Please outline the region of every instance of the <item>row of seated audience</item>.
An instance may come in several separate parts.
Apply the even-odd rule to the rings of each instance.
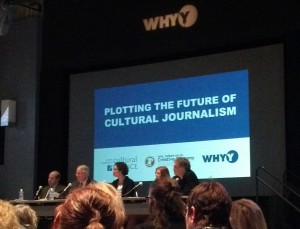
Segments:
[[[202,182],[193,189],[187,199],[186,204],[183,201],[180,194],[174,187],[170,179],[157,179],[150,185],[148,202],[149,208],[149,217],[143,224],[136,225],[135,229],[161,229],[165,228],[180,229],[202,229],[200,228],[221,229],[266,229],[267,227],[263,214],[259,206],[251,200],[245,199],[236,200],[232,202],[230,197],[223,185],[215,181],[208,181]],[[123,201],[115,187],[109,184],[101,182],[92,184],[75,190],[69,194],[64,202],[56,208],[55,217],[52,228],[55,229],[122,229],[126,221],[125,211]],[[6,201],[0,200],[0,228],[5,229],[37,229],[37,217],[33,210],[27,205],[12,205]]]
[[[195,173],[191,170],[189,162],[186,158],[177,158],[174,162],[174,169],[175,177],[171,178],[167,167],[162,166],[157,168],[155,174],[156,180],[151,183],[147,199],[149,214],[147,218],[134,227],[137,229],[199,229],[203,228],[238,229],[266,229],[267,227],[263,214],[259,206],[254,202],[247,199],[243,199],[232,202],[231,198],[222,184],[212,180],[199,183]],[[78,166],[76,170],[76,181],[73,182],[64,202],[56,208],[52,229],[65,229],[69,228],[76,229],[122,229],[128,222],[128,217],[126,218],[124,206],[121,196],[134,196],[132,192],[135,183],[127,176],[128,172],[128,168],[126,164],[122,162],[117,162],[114,167],[113,174],[117,179],[110,184],[102,182],[98,183],[88,178],[89,170],[87,166],[83,165]],[[31,212],[33,211],[28,205],[17,205],[13,206],[5,201],[0,201],[0,228],[17,228],[36,229],[37,219],[36,215]],[[48,182],[49,186],[44,189],[59,187],[60,174],[56,171],[52,171],[49,175]],[[40,193],[46,196],[48,191],[42,190]],[[181,197],[184,195],[188,196],[186,200]],[[56,186],[50,186],[55,182]],[[67,188],[63,186],[63,192]],[[54,189],[58,192],[59,189]]]
[[[223,229],[229,228],[236,229],[267,229],[263,213],[257,204],[250,200],[243,199],[232,202],[230,197],[223,185],[215,181],[210,181],[202,182],[194,188],[188,197],[185,205],[180,194],[174,187],[170,179],[157,179],[150,185],[148,202],[149,208],[149,217],[145,222],[136,226],[136,229],[164,229],[168,228],[177,229],[202,229],[200,228]],[[102,228],[109,229],[122,229],[126,221],[124,206],[121,198],[118,192],[112,185],[105,183],[96,183],[81,189],[76,190],[69,195],[64,203],[56,208],[56,216],[53,225],[53,229],[81,229],[85,228],[90,229]]]

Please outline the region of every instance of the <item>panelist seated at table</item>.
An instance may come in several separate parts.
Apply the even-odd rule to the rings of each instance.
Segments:
[[[68,193],[70,193],[74,190],[78,188],[80,188],[90,185],[88,184],[96,183],[96,181],[89,178],[89,171],[90,171],[88,166],[86,165],[81,165],[77,166],[75,174],[76,178],[76,180],[71,183],[71,187],[69,188]]]
[[[136,195],[136,190],[134,190],[135,185],[134,181],[127,176],[129,171],[129,169],[126,163],[122,162],[116,162],[113,169],[113,176],[118,178],[112,182],[112,185],[116,188],[118,192],[121,197],[135,197]]]
[[[173,166],[175,176],[173,178],[177,183],[179,192],[186,196],[188,196],[192,189],[199,184],[198,178],[197,177],[195,173],[191,170],[191,166],[189,161],[187,158],[181,157],[177,157],[174,161],[174,168]]]
[[[48,185],[42,188],[38,195],[38,199],[47,199],[49,196],[50,188],[53,188],[54,192],[54,197],[57,198],[59,197],[59,194],[63,192],[66,186],[59,184],[61,176],[59,172],[55,170],[51,172],[50,172],[48,176]]]

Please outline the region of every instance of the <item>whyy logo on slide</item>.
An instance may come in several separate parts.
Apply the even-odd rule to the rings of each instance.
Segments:
[[[238,154],[235,150],[232,150],[225,154],[203,155],[202,156],[204,163],[209,163],[224,162],[235,163],[238,159],[239,155]]]
[[[198,12],[195,6],[191,5],[186,5],[181,8],[179,12],[174,13],[160,16],[152,17],[154,18],[143,19],[144,26],[146,31],[151,31],[159,29],[163,29],[171,27],[180,26],[185,28],[190,27],[196,22],[198,16]]]

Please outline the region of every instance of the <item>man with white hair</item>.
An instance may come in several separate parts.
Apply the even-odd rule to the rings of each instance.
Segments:
[[[89,177],[89,167],[86,165],[79,165],[79,167],[78,165],[75,173],[76,179],[76,180],[72,182],[71,188],[70,188],[69,192],[71,192],[75,189],[79,188],[84,187],[92,183],[96,183],[96,181],[95,181],[90,178]]]
[[[191,170],[191,166],[189,161],[187,158],[181,157],[177,157],[174,161],[174,172],[175,176],[172,178],[175,179],[179,187],[179,192],[186,196],[189,195],[189,194],[193,188],[199,184],[199,181],[195,173]]]

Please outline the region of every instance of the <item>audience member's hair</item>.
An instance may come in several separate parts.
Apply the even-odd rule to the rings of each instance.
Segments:
[[[182,199],[180,194],[177,192],[172,184],[171,179],[158,179],[153,182],[150,186],[149,193],[149,209],[150,213],[149,218],[149,223],[152,227],[157,229],[160,228],[162,229],[167,228],[170,226],[171,221],[180,222],[180,221],[184,222],[184,217],[185,205]]]
[[[35,211],[28,205],[22,204],[18,204],[14,206],[14,208],[15,212],[18,219],[19,223],[27,229],[36,229],[38,224],[38,218]]]
[[[121,173],[125,176],[128,174],[129,170],[127,164],[123,162],[116,162],[115,165]]]
[[[165,166],[160,166],[156,168],[157,169],[155,170],[160,172],[160,177],[163,178],[170,178],[170,174],[168,168]]]
[[[267,229],[267,225],[262,211],[260,207],[254,202],[251,200],[245,199],[241,199],[239,200],[233,201],[232,206],[230,218],[230,221],[232,229]]]
[[[189,195],[187,201],[187,209],[186,220],[187,228],[192,228],[196,226],[205,227],[205,226],[220,227],[226,227],[230,225],[229,220],[232,202],[231,198],[227,192],[223,185],[218,182],[214,181],[210,181],[206,182],[203,182],[196,186]]]
[[[3,229],[18,229],[20,228],[20,224],[19,223],[13,207],[9,202],[2,200],[0,200],[0,228]]]
[[[178,166],[181,166],[185,168],[185,171],[189,171],[191,168],[191,167],[190,163],[188,159],[184,157],[178,157],[174,160],[180,165]]]
[[[77,189],[70,193],[65,201],[62,205],[58,206],[56,210],[57,214],[54,221],[53,228],[58,229],[70,229],[68,228],[77,229],[118,229],[122,228],[125,220],[125,212],[123,203],[115,188],[109,184],[105,183],[97,183],[85,187],[81,189]]]

